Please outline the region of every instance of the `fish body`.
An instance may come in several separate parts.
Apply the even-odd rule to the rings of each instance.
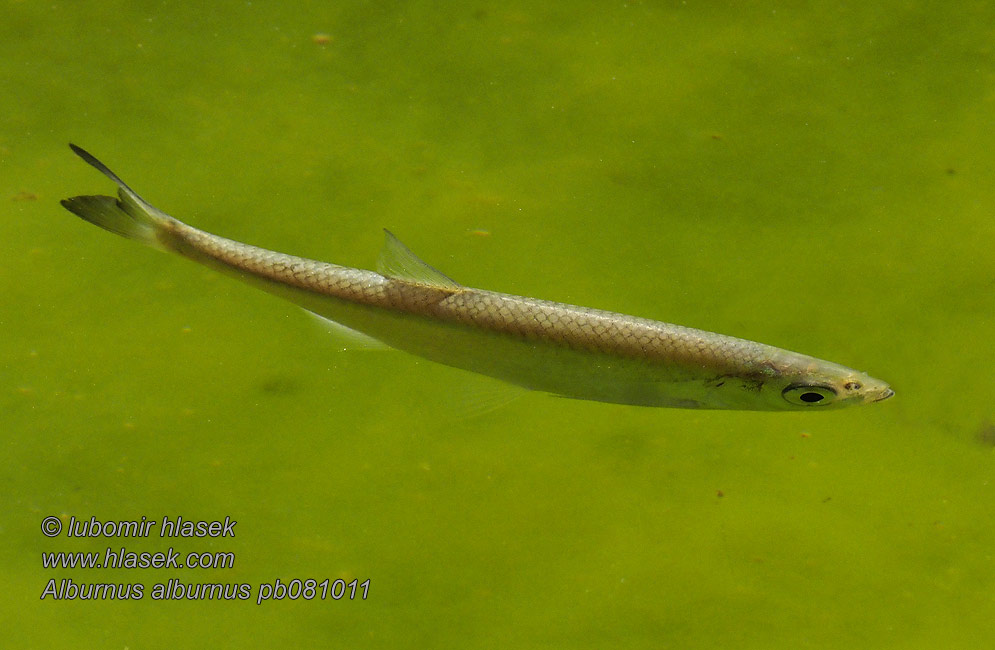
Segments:
[[[149,205],[95,157],[71,144],[75,153],[118,184],[118,196],[79,196],[62,201],[62,205],[85,220],[120,235],[183,256],[260,287],[326,319],[386,345],[442,364],[493,377],[529,389],[580,399],[643,406],[756,410],[817,410],[883,400],[894,394],[888,385],[861,372],[809,356],[742,339],[633,316],[462,286],[419,259],[388,231],[376,272],[291,256],[216,236],[188,225]]]

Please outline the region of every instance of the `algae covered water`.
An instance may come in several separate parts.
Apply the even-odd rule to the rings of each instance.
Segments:
[[[2,25],[1,209],[0,412],[5,449],[2,519],[7,584],[0,607],[0,630],[9,647],[669,647],[978,647],[995,621],[994,414],[990,398],[995,280],[990,83],[995,67],[985,4],[943,7],[891,2],[861,8],[834,5],[588,3],[437,5],[425,3],[216,4],[208,11],[172,4],[7,4]],[[385,226],[441,271],[468,285],[634,314],[756,340],[838,361],[888,380],[898,395],[882,404],[828,413],[703,412],[608,405],[530,394],[506,404],[490,382],[400,353],[347,349],[299,310],[211,271],[104,234],[64,212],[58,200],[109,188],[66,149],[71,140],[96,153],[155,205],[206,230],[279,251],[373,269]]]

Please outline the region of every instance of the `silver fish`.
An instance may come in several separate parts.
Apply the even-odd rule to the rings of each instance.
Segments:
[[[61,201],[62,205],[83,219],[109,231],[188,258],[251,283],[372,340],[442,364],[497,378],[526,388],[578,399],[642,406],[712,409],[771,410],[821,410],[885,400],[894,394],[886,383],[844,366],[756,342],[657,321],[600,310],[470,288],[459,284],[419,259],[388,231],[376,273],[283,254],[223,238],[192,227],[149,205],[94,156],[71,144],[74,152],[117,184],[118,196],[78,196]]]

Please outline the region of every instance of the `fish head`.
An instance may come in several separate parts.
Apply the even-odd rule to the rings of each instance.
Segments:
[[[772,407],[781,410],[824,410],[883,401],[893,396],[894,392],[887,383],[860,371],[829,362],[808,358],[803,365],[799,364],[764,381],[765,401]]]

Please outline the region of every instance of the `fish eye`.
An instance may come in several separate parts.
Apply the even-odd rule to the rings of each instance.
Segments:
[[[803,406],[814,406],[823,405],[831,402],[836,395],[836,391],[827,386],[807,385],[796,385],[789,386],[782,391],[782,395],[785,400],[793,404]]]

